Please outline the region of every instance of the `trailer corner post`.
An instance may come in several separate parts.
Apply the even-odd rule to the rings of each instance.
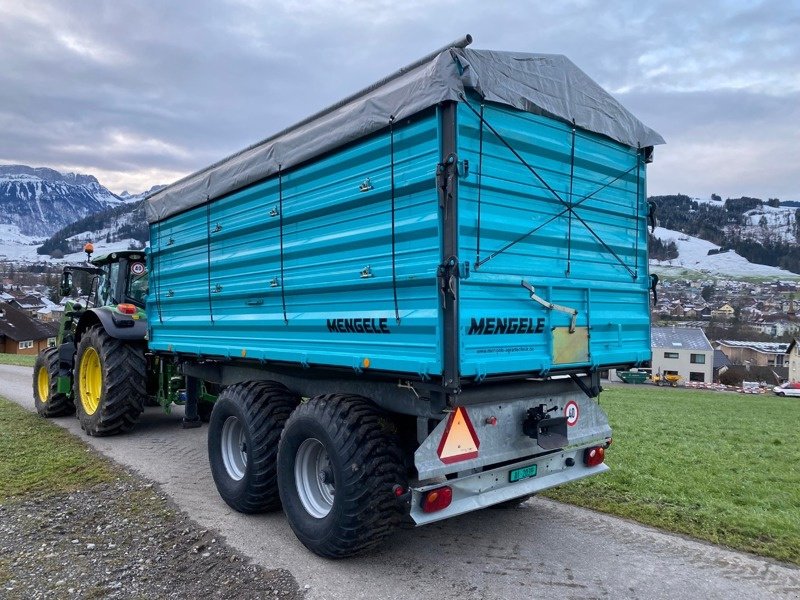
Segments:
[[[457,147],[457,102],[449,101],[440,105],[441,133],[441,162],[438,169],[440,182],[438,186],[442,224],[442,257],[439,272],[443,306],[443,363],[444,367],[443,386],[449,394],[460,392],[459,345],[459,322],[458,283],[459,270],[458,249],[458,185],[457,170],[458,166]]]

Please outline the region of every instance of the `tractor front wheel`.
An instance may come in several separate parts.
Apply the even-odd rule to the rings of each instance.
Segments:
[[[89,436],[107,436],[130,431],[136,424],[147,399],[146,384],[146,360],[142,345],[113,338],[106,333],[102,326],[97,325],[88,329],[78,344],[74,374],[74,384],[77,414],[83,429]]]
[[[35,407],[39,415],[48,418],[57,417],[75,413],[75,408],[73,402],[67,394],[58,392],[59,356],[57,348],[49,348],[39,353],[35,363],[33,379],[33,391]]]

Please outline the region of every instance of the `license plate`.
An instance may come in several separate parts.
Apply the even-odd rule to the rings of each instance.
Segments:
[[[537,465],[534,464],[529,466],[513,470],[509,472],[509,478],[510,482],[516,482],[526,478],[532,477],[536,476],[537,472]]]

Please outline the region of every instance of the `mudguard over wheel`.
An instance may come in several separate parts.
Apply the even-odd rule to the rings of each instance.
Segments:
[[[147,398],[146,385],[146,362],[143,344],[119,340],[109,336],[101,326],[95,326],[88,329],[78,344],[74,372],[75,407],[82,427],[87,434],[93,436],[107,436],[129,431],[136,425]]]
[[[388,419],[369,400],[357,396],[330,395],[315,397],[296,409],[288,421],[282,435],[278,453],[278,482],[282,504],[292,529],[300,541],[315,554],[330,558],[346,557],[369,550],[379,545],[401,521],[404,511],[394,492],[396,486],[407,487],[407,479],[399,442]]]
[[[57,348],[49,348],[39,353],[35,363],[33,377],[33,392],[35,407],[39,415],[49,418],[72,414],[76,411],[72,399],[66,394],[58,392],[59,356]]]
[[[208,453],[212,474],[219,494],[227,504],[239,512],[254,513],[280,509],[280,500],[276,476],[276,464],[279,440],[284,426],[291,413],[301,400],[279,383],[255,381],[228,386],[218,397],[214,404],[209,423],[208,438]]]

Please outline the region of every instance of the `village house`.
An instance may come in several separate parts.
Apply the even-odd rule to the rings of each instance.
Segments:
[[[788,381],[795,382],[800,381],[800,345],[796,337],[788,346],[785,353],[785,363],[788,367]]]
[[[786,353],[789,344],[785,343],[759,342],[728,340],[719,340],[716,347],[726,354],[733,364],[738,365],[776,367],[783,367],[788,360]]]
[[[46,348],[55,345],[58,328],[58,323],[45,323],[31,317],[23,311],[7,303],[0,303],[0,353],[34,355]]]
[[[711,310],[711,317],[725,319],[733,319],[735,315],[735,310],[730,304],[726,303],[718,308]]]
[[[680,375],[685,381],[700,382],[713,382],[714,350],[701,328],[653,327],[651,331],[652,361],[652,371],[654,375]]]

